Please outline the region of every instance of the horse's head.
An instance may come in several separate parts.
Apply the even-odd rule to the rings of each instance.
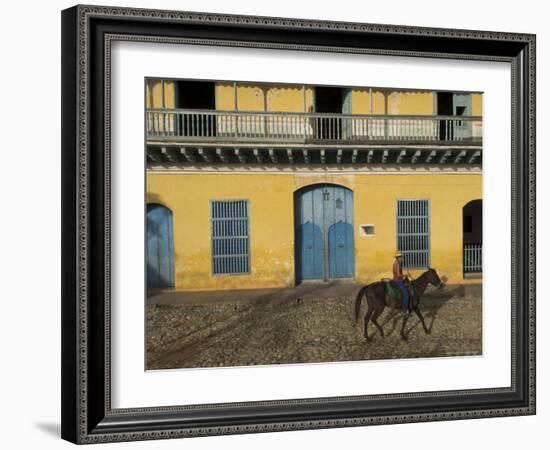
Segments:
[[[444,288],[444,284],[437,273],[435,269],[431,268],[428,268],[427,274],[428,280],[430,283],[438,289]]]

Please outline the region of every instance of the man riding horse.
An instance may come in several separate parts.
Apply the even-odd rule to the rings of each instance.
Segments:
[[[429,267],[414,280],[409,280],[408,277],[403,276],[401,254],[396,253],[393,268],[393,280],[384,279],[365,285],[358,291],[355,302],[355,319],[358,323],[362,300],[366,298],[368,306],[364,321],[364,335],[367,341],[371,340],[368,334],[368,325],[371,320],[384,337],[383,327],[377,321],[386,307],[393,309],[402,309],[406,312],[413,311],[418,317],[427,335],[432,332],[426,325],[419,306],[422,297],[429,284],[439,289],[443,288],[444,284],[434,268]],[[406,325],[410,314],[404,314],[400,334],[403,340],[407,340]],[[390,285],[399,286],[399,292]]]
[[[395,255],[395,258],[392,269],[393,276],[393,280],[399,288],[402,294],[402,302],[401,306],[403,311],[410,313],[411,309],[412,299],[414,292],[411,285],[408,277],[403,275],[402,264],[402,253],[398,251]]]

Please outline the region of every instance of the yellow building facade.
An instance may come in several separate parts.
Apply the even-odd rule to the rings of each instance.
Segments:
[[[252,83],[244,83],[216,82],[214,86],[216,111],[234,111],[307,112],[314,110],[315,88],[311,86],[295,85],[260,85]],[[349,112],[353,114],[406,115],[437,115],[437,92],[428,91],[403,90],[372,88],[348,88],[351,99],[351,108]],[[177,82],[173,81],[151,80],[146,84],[146,108],[175,108],[176,98]],[[482,93],[468,93],[471,99],[471,116],[482,116]]]
[[[481,270],[481,208],[482,192],[481,149],[482,93],[449,93],[352,87],[334,91],[324,87],[223,82],[209,83],[210,100],[203,104],[201,99],[177,106],[189,85],[170,80],[150,80],[147,85],[146,100],[148,121],[170,125],[148,125],[147,202],[153,212],[149,229],[161,229],[162,238],[150,235],[148,248],[155,271],[166,273],[164,282],[153,272],[149,287],[171,287],[182,290],[208,290],[289,287],[310,279],[324,281],[341,278],[361,284],[391,276],[391,267],[396,250],[408,252],[414,262],[408,270],[414,277],[429,265],[452,283],[478,282]],[[216,210],[225,204],[237,209],[217,216]],[[260,115],[237,116],[238,112],[255,112]],[[320,266],[311,273],[307,261]],[[224,133],[230,120],[236,120],[228,133]],[[311,202],[313,210],[304,215],[303,211]],[[325,103],[319,102],[318,95],[325,95]],[[317,112],[325,107],[336,112]],[[262,114],[276,112],[281,116]],[[237,260],[237,269],[230,267]]]

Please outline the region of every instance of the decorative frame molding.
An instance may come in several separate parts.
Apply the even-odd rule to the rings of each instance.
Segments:
[[[62,437],[78,444],[229,434],[522,415],[535,414],[535,41],[535,35],[509,33],[296,19],[92,6],[76,6],[62,12],[62,234]],[[126,409],[111,409],[110,378],[110,87],[111,43],[116,40],[293,50],[479,60],[510,62],[512,70],[512,383],[509,388],[465,390],[204,405]]]

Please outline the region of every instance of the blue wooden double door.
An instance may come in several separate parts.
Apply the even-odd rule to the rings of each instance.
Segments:
[[[353,192],[345,187],[328,184],[312,185],[295,192],[295,228],[296,276],[297,282],[308,280],[326,280],[348,278],[353,278],[355,273],[354,236]]]
[[[174,286],[174,256],[173,233],[173,222],[171,210],[159,204],[147,204],[147,288],[169,288]]]

